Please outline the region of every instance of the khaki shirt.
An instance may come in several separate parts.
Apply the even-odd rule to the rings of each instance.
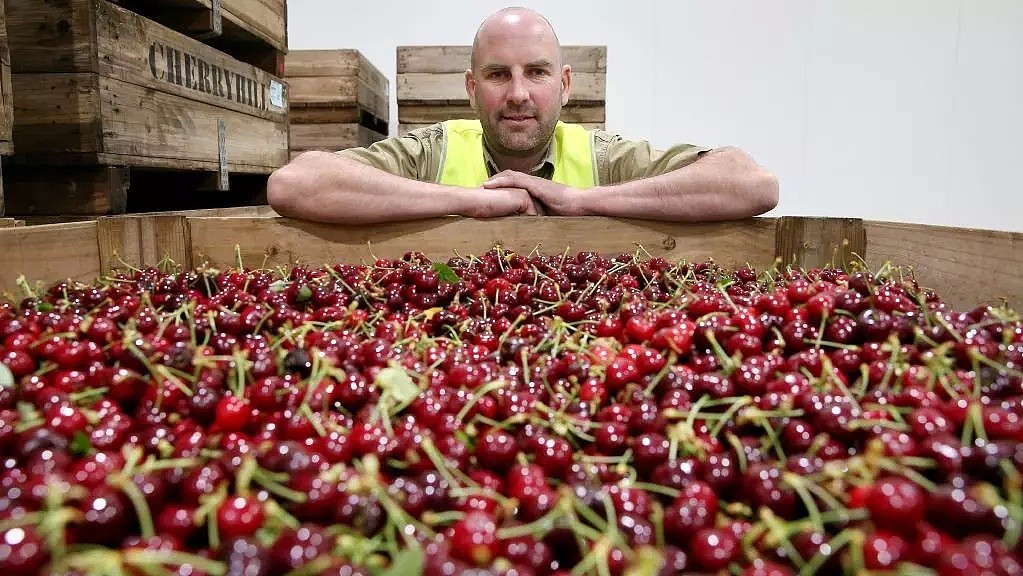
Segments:
[[[609,132],[597,129],[594,137],[598,178],[597,185],[612,185],[657,175],[691,164],[703,153],[712,149],[689,144],[679,144],[664,150],[656,150],[646,141],[631,141]],[[392,137],[363,148],[350,148],[337,153],[399,176],[429,182],[438,182],[445,134],[440,123],[412,131],[401,137]],[[545,158],[530,174],[549,179],[553,176],[556,140],[552,139]],[[499,170],[485,146],[485,160],[491,177]]]

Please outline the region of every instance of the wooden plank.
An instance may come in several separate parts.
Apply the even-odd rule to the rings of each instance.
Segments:
[[[386,93],[376,91],[369,85],[356,77],[348,76],[334,76],[330,77],[309,77],[289,78],[288,83],[292,108],[316,107],[358,106],[370,112],[376,117],[385,120],[389,118],[389,104]]]
[[[112,0],[125,7],[140,13],[180,32],[206,40],[215,40],[237,44],[243,44],[264,43],[281,51],[287,50],[286,0],[219,0],[219,15],[213,12],[213,0]]]
[[[100,263],[95,221],[68,224],[28,226],[0,229],[0,285],[0,293],[8,293],[16,299],[25,297],[17,283],[18,277],[23,274],[29,283],[33,284],[37,281],[47,284],[63,279],[69,279],[90,282],[100,274]]]
[[[875,272],[887,263],[902,266],[914,272],[921,286],[932,288],[945,300],[957,307],[967,309],[983,304],[999,304],[1003,299],[1018,310],[1023,306],[1023,233],[884,222],[866,221],[864,225],[867,239],[866,264]]]
[[[782,266],[791,266],[799,268],[808,268],[832,266],[848,269],[849,265],[860,260],[865,255],[866,241],[862,220],[846,218],[824,218],[780,217],[776,233],[776,254]]]
[[[334,151],[348,148],[368,146],[387,137],[383,134],[377,133],[361,125],[349,123],[351,124],[319,124],[291,125],[290,130],[290,151],[319,150]]]
[[[250,217],[268,218],[280,216],[269,205],[259,205],[257,206],[240,206],[221,208],[211,208],[188,210],[177,210],[124,214],[118,216],[126,217],[161,216],[210,217]],[[11,220],[22,225],[35,225],[90,221],[94,221],[107,216],[100,214],[62,214],[60,215],[32,215],[19,219],[8,218],[0,220],[0,227],[4,227],[4,221]]]
[[[0,155],[10,155],[13,151],[12,133],[13,125],[13,90],[11,76],[11,65],[4,5],[4,0],[0,0]],[[2,194],[0,194],[0,213],[2,213]]]
[[[470,65],[471,46],[397,46],[397,73],[464,73]],[[562,46],[564,63],[571,65],[574,72],[583,72],[606,73],[606,46]]]
[[[399,107],[403,105],[430,103],[452,105],[464,105],[469,102],[465,89],[464,75],[460,73],[405,73],[397,75],[396,88]],[[572,89],[570,99],[571,103],[603,103],[605,99],[605,87],[606,75],[602,73],[578,73],[573,75]]]
[[[91,167],[48,167],[12,166],[7,169],[5,181],[6,213],[20,216],[66,214],[96,214],[121,213],[126,210],[129,184],[129,172],[128,168],[103,166]]]
[[[155,266],[168,259],[188,270],[192,266],[187,217],[178,215],[151,215],[147,216],[130,216],[102,217],[97,220],[97,239],[99,250],[101,270],[109,270],[119,266],[120,262],[128,262],[135,266]]]
[[[285,58],[285,66],[286,78],[355,76],[366,83],[370,89],[387,97],[389,90],[389,83],[386,77],[363,55],[358,50],[348,49],[338,49],[334,50],[290,50]]]
[[[40,97],[16,99],[15,134],[20,154],[41,156],[38,160],[45,160],[48,155],[64,152],[84,152],[98,155],[84,160],[134,166],[218,170],[220,157],[219,124],[223,121],[228,171],[268,173],[285,163],[287,156],[287,123],[260,118],[93,74],[30,74],[15,76],[15,84],[23,94]],[[98,154],[113,155],[102,158]]]
[[[475,111],[467,103],[463,105],[401,105],[398,110],[398,122],[413,124],[429,124],[451,119],[472,118],[477,118]],[[561,121],[573,123],[603,123],[606,119],[606,109],[603,104],[595,105],[577,104],[571,103],[561,109]],[[292,121],[294,121],[296,111],[292,109]]]
[[[304,108],[292,107],[289,112],[289,122],[292,127],[298,124],[331,124],[356,123],[360,121],[360,109],[354,106],[348,107],[314,108]]]
[[[739,266],[749,263],[759,268],[770,267],[774,260],[773,245],[775,222],[767,218],[712,224],[684,224],[603,218],[515,217],[481,220],[450,217],[445,218],[367,226],[343,226],[319,224],[283,218],[252,220],[241,218],[190,218],[189,223],[194,263],[209,259],[213,265],[225,265],[236,262],[235,245],[239,246],[244,264],[259,265],[268,257],[267,266],[287,265],[299,262],[315,265],[331,262],[372,262],[374,257],[399,257],[410,249],[416,249],[435,259],[448,258],[456,251],[463,254],[481,253],[500,243],[504,248],[527,253],[538,246],[544,251],[557,253],[566,250],[592,250],[609,254],[635,251],[640,244],[653,255],[673,259],[703,260],[710,257],[725,266]]]
[[[427,127],[433,125],[433,123],[400,123],[398,126],[398,135],[402,136],[411,131]],[[605,123],[578,123],[587,130],[600,129],[605,129]]]

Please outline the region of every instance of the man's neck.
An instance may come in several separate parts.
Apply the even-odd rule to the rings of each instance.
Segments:
[[[546,154],[540,152],[539,154],[531,155],[527,157],[509,157],[497,155],[492,155],[494,161],[499,171],[510,170],[530,174],[541,162]]]

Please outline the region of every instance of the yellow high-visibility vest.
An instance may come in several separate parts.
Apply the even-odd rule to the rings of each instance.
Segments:
[[[445,147],[438,182],[442,184],[474,188],[481,186],[489,177],[483,151],[483,131],[479,120],[450,120],[443,122],[445,133]],[[582,189],[594,187],[597,181],[592,134],[581,126],[558,121],[554,132],[556,155],[552,180],[568,186]]]

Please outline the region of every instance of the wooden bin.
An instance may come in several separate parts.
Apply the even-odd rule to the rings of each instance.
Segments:
[[[7,214],[96,214],[125,212],[128,193],[139,170],[161,170],[171,174],[186,174],[198,184],[217,190],[230,189],[233,175],[255,175],[264,177],[287,162],[287,99],[285,85],[279,78],[232,58],[211,47],[104,0],[7,0],[15,104],[13,136],[17,149],[7,179]]]
[[[289,120],[290,128],[290,149],[293,156],[308,150],[335,150],[368,145],[384,138],[388,135],[389,109],[389,83],[386,77],[357,50],[340,49],[336,50],[293,50],[286,55],[285,76],[289,88],[290,104]]]
[[[399,134],[444,120],[477,117],[470,106],[465,90],[464,73],[469,66],[471,46],[398,46],[397,51],[397,71],[396,82]],[[562,110],[562,121],[580,123],[592,128],[605,128],[606,46],[564,46],[563,51],[565,63],[572,66],[573,87],[570,102]]]
[[[157,265],[165,256],[188,268],[207,262],[218,267],[237,266],[239,253],[245,265],[275,267],[300,263],[315,266],[336,262],[371,262],[378,257],[397,257],[414,248],[437,260],[457,254],[479,254],[498,244],[507,249],[527,253],[538,247],[549,254],[568,250],[591,250],[610,255],[643,249],[651,255],[676,260],[702,261],[710,257],[723,266],[735,267],[750,264],[762,270],[778,264],[808,267],[865,261],[868,268],[875,271],[889,263],[910,268],[922,286],[933,288],[950,304],[968,309],[983,302],[1023,307],[1023,233],[1018,233],[836,218],[779,217],[717,223],[692,224],[588,217],[513,217],[485,220],[452,217],[364,226],[340,226],[296,221],[263,213],[259,218],[182,215],[113,216],[83,222],[0,228],[0,292],[19,293],[17,278],[22,273],[31,282],[49,283],[69,278],[89,282],[118,265],[118,257],[133,265]]]
[[[287,0],[110,0],[113,2],[182,33],[205,42],[241,61],[252,64],[265,71],[278,76],[283,75],[283,56],[287,51]]]

